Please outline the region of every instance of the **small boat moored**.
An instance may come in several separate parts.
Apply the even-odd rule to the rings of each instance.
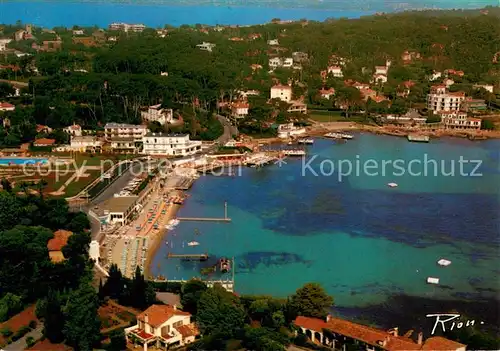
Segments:
[[[304,138],[298,140],[298,144],[310,144],[308,145],[314,144],[314,139]]]
[[[449,266],[451,263],[451,261],[447,260],[443,258],[438,261],[436,262],[441,266]]]
[[[341,139],[352,139],[354,138],[353,135],[348,134],[344,133],[340,133],[333,132],[323,135],[328,138]]]
[[[396,187],[399,185],[396,183],[390,182],[392,183],[388,183],[387,185],[392,188]]]
[[[198,246],[199,244],[199,242],[195,241],[190,241],[192,242],[188,242],[187,245],[190,246]]]
[[[283,150],[283,154],[287,156],[305,156],[306,154],[305,150],[297,150],[291,149],[293,150]]]
[[[432,277],[428,277],[427,279],[427,283],[430,284],[439,284],[439,278]]]

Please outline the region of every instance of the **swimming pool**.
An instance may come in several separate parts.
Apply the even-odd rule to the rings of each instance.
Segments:
[[[0,165],[4,166],[13,165],[36,164],[39,163],[45,164],[49,162],[47,158],[24,158],[20,157],[18,158],[0,158]]]

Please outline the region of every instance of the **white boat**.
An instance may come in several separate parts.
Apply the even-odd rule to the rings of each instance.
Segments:
[[[306,155],[306,154],[305,150],[283,150],[283,154],[287,156],[302,156]]]
[[[298,140],[298,144],[314,144],[314,139],[303,138]]]
[[[353,139],[354,137],[353,135],[344,133],[341,133],[341,138],[344,139]]]
[[[324,135],[325,137],[329,138],[340,139],[342,138],[342,134],[340,133],[334,133],[330,132],[332,133],[328,133]]]
[[[171,220],[167,223],[171,226],[175,226],[179,224],[181,222],[177,219],[173,219]]]
[[[387,185],[392,188],[396,187],[399,185],[396,183],[390,182],[392,183],[388,183]]]
[[[437,262],[439,265],[444,266],[449,266],[451,263],[452,262],[448,260],[441,258],[443,259],[441,259],[438,261]]]
[[[193,241],[190,242],[189,241],[187,245],[190,246],[198,246],[199,244],[199,242]]]
[[[427,279],[427,283],[430,284],[439,284],[439,278],[432,277],[428,277]]]

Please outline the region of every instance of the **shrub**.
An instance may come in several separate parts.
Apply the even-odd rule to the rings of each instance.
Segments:
[[[0,334],[4,337],[6,338],[10,337],[13,333],[9,328],[5,327],[4,328],[0,330]]]
[[[28,348],[32,347],[35,343],[35,339],[32,337],[30,336],[26,338],[26,344]]]
[[[37,325],[37,322],[35,320],[31,320],[33,321],[30,321],[29,326],[31,329],[35,329]]]
[[[14,341],[16,341],[23,337],[25,335],[29,332],[31,331],[31,329],[28,325],[22,327],[12,336],[11,340]]]

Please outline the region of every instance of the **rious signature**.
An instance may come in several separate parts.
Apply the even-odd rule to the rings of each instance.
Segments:
[[[427,314],[426,317],[435,317],[435,322],[431,334],[433,336],[439,323],[440,324],[443,332],[446,332],[446,323],[451,324],[449,330],[458,329],[465,327],[471,327],[475,325],[475,320],[471,320],[461,321],[459,319],[461,315],[459,314]],[[479,324],[483,325],[484,323],[482,320]]]

